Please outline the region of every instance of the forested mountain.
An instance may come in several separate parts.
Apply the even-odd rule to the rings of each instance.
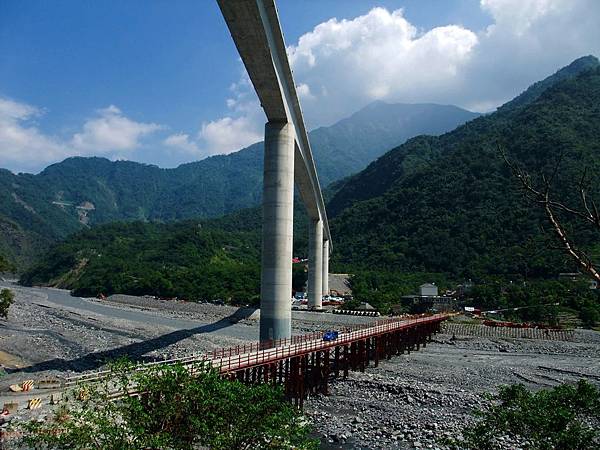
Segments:
[[[523,166],[533,175],[550,174],[561,154],[562,160],[554,188],[557,196],[577,203],[578,183],[586,167],[598,195],[600,160],[600,68],[596,58],[588,57],[574,63],[526,92],[494,113],[474,120],[440,137],[417,137],[392,150],[347,181],[331,200],[329,210],[335,217],[332,223],[337,263],[355,268],[451,273],[456,277],[479,278],[493,274],[519,274],[531,277],[550,277],[573,267],[560,251],[552,250],[540,228],[546,224],[544,216],[523,199],[516,183],[498,148],[504,148],[510,158]],[[573,229],[581,242],[595,255],[600,247],[597,238],[582,230]],[[540,86],[547,88],[540,93]]]
[[[352,284],[356,295],[383,309],[423,281],[435,281],[442,286],[470,277],[478,283],[494,280],[529,280],[556,279],[557,273],[573,269],[561,251],[553,249],[553,237],[541,232],[546,218],[522,198],[516,182],[497,148],[502,146],[510,158],[522,165],[535,177],[553,171],[559,155],[563,155],[554,191],[560,198],[576,202],[578,182],[585,167],[593,177],[594,194],[600,195],[598,175],[600,171],[600,66],[596,60],[596,67],[547,83],[545,91],[522,101],[470,122],[440,137],[419,136],[385,154],[362,172],[343,181],[328,205],[334,246],[332,271],[348,271],[357,275]],[[25,282],[60,284],[88,294],[103,292],[158,293],[162,295],[179,295],[191,298],[257,298],[261,209],[255,208],[208,221],[179,224],[108,224],[75,235],[58,245],[23,278]],[[554,280],[533,290],[516,284],[507,306],[553,301],[558,296]],[[587,287],[579,297],[570,299],[570,306],[588,321],[588,310],[599,311]],[[568,228],[593,257],[600,254],[597,236],[573,225]],[[480,284],[490,307],[496,307],[504,288],[496,284]],[[243,288],[224,274],[225,268],[245,283]],[[305,236],[305,224],[296,223],[295,237]],[[563,293],[572,288],[560,285]],[[301,252],[303,243],[295,246]]]
[[[227,155],[219,155],[172,169],[161,169],[155,166],[126,161],[113,162],[102,158],[71,158],[49,167],[37,175],[24,174],[16,175],[0,169],[0,253],[24,265],[38,252],[54,240],[62,238],[86,224],[102,223],[120,220],[149,220],[166,221],[182,219],[214,217],[259,204],[262,193],[262,167],[263,143],[258,143],[240,151]],[[479,115],[456,107],[430,104],[390,104],[375,102],[351,116],[331,126],[317,129],[309,134],[322,186],[360,170],[387,150],[413,136],[424,133],[439,134]]]
[[[48,283],[55,286],[73,289],[77,295],[94,296],[100,294],[125,293],[142,295],[146,294],[170,297],[179,297],[197,301],[221,299],[233,302],[250,302],[258,300],[260,272],[260,233],[253,231],[225,231],[217,222],[205,221],[185,221],[165,224],[135,222],[106,224],[76,233],[63,242],[56,244],[37,266],[22,277],[22,282],[27,284]]]

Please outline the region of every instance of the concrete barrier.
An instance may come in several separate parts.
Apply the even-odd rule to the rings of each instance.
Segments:
[[[335,314],[350,315],[357,316],[378,317],[381,315],[378,311],[370,311],[348,310],[333,310],[332,312]]]

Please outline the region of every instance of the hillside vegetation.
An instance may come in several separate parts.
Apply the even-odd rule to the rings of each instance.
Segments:
[[[80,232],[54,247],[34,268],[24,274],[21,281],[25,284],[49,284],[74,290],[76,295],[93,296],[101,294],[126,293],[134,295],[153,295],[170,298],[177,297],[195,301],[215,300],[219,299],[235,304],[256,303],[258,299],[260,278],[260,240],[258,232],[234,232],[222,230],[208,222],[190,222],[162,224],[136,222],[108,224]]]
[[[167,221],[215,217],[259,204],[262,195],[263,143],[258,143],[234,153],[216,156],[170,169],[161,169],[155,166],[127,161],[112,161],[102,158],[71,158],[49,167],[38,175],[16,174],[0,169],[0,251],[23,268],[52,243],[87,225],[120,221]],[[453,106],[427,104],[407,105],[376,102],[338,123],[312,131],[310,138],[322,186],[363,169],[367,164],[390,148],[420,133],[440,134],[479,115]]]
[[[518,101],[438,137],[419,136],[387,153],[358,174],[337,183],[329,207],[334,248],[332,271],[355,273],[352,283],[358,300],[367,300],[385,312],[401,295],[413,292],[420,282],[436,281],[443,289],[470,278],[480,287],[474,300],[484,306],[540,304],[568,299],[564,304],[590,326],[597,320],[599,310],[594,291],[577,289],[577,294],[568,284],[552,285],[560,272],[573,272],[573,264],[554,246],[553,237],[542,231],[546,218],[524,200],[498,148],[505,148],[510,157],[536,175],[552,171],[560,154],[563,158],[554,191],[561,198],[576,201],[578,181],[585,167],[596,178],[600,168],[600,66],[593,56],[577,61],[533,88],[535,95],[525,92]],[[53,249],[45,259],[24,276],[24,282],[58,284],[90,295],[99,292],[155,293],[183,296],[190,299],[221,298],[240,302],[258,296],[259,276],[260,209],[251,209],[202,223],[106,225],[75,235]],[[569,224],[576,241],[594,257],[600,250],[596,234]],[[306,232],[302,214],[297,214],[295,251],[304,256]],[[510,288],[512,282],[519,283],[519,288]]]
[[[347,181],[331,200],[329,210],[335,217],[331,224],[336,246],[335,260],[339,265],[354,268],[392,270],[403,272],[422,271],[450,273],[455,277],[480,279],[485,276],[520,274],[525,277],[555,277],[559,272],[573,270],[570,261],[554,248],[550,237],[539,230],[546,225],[544,217],[523,199],[516,183],[499,150],[503,147],[510,157],[533,174],[551,173],[561,154],[562,160],[555,187],[558,197],[576,202],[579,181],[584,170],[593,175],[592,185],[597,187],[600,164],[600,68],[595,68],[567,78],[560,77],[539,96],[524,95],[530,102],[523,101],[472,121],[440,137],[417,137],[389,152]],[[598,238],[583,230],[574,230],[579,242],[595,255]]]

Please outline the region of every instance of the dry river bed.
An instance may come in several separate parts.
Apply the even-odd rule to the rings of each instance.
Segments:
[[[325,449],[369,449],[447,448],[443,439],[459,437],[462,429],[473,421],[471,411],[483,404],[482,393],[494,391],[499,385],[520,382],[534,389],[549,387],[564,382],[573,382],[583,377],[600,384],[600,333],[578,330],[570,342],[508,338],[487,338],[439,334],[425,349],[381,362],[378,368],[368,367],[365,373],[350,373],[348,380],[332,382],[329,396],[312,398],[306,402],[304,409]],[[0,379],[0,389],[5,390],[9,384],[28,378],[40,378],[50,374],[63,375],[98,369],[109,359],[126,355],[138,360],[151,360],[184,356],[256,340],[258,332],[258,317],[256,312],[215,305],[160,301],[148,298],[115,296],[103,301],[70,297],[66,291],[42,288],[25,288],[0,280],[0,288],[9,287],[18,295],[6,321],[0,321],[0,361],[7,374]],[[368,318],[301,312],[294,312],[294,333],[298,334],[372,321]],[[506,439],[506,448],[518,448],[517,444]]]

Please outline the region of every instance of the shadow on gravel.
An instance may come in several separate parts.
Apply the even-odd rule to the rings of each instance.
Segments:
[[[31,373],[52,370],[58,370],[62,371],[69,370],[78,372],[96,369],[104,365],[109,361],[122,357],[126,357],[135,362],[153,362],[156,358],[145,356],[151,352],[163,348],[195,335],[217,331],[233,325],[241,320],[248,318],[255,312],[257,308],[240,308],[232,314],[216,322],[194,328],[179,330],[154,338],[103,351],[91,353],[75,359],[69,360],[56,358],[18,369],[10,369],[6,368],[6,372],[12,373],[16,372]]]

